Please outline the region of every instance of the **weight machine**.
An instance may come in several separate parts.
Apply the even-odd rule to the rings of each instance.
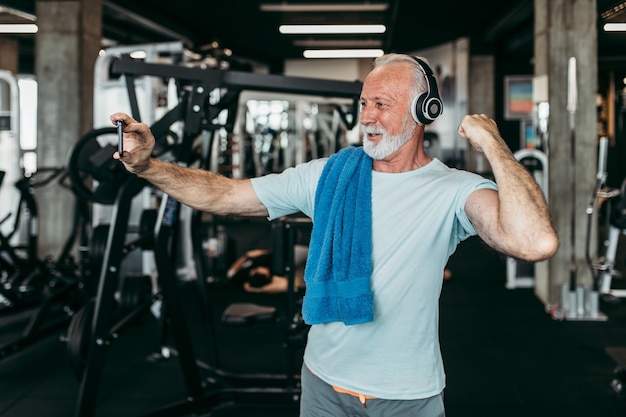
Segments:
[[[11,72],[4,70],[0,70],[0,156],[0,171],[4,171],[4,184],[14,184],[19,180],[21,175],[20,161],[21,157],[20,153],[20,119],[19,96],[19,87],[17,79]],[[13,187],[4,187],[0,189],[0,199],[3,204],[0,208],[0,218],[12,217],[11,208],[16,206],[20,196],[19,191]],[[6,234],[10,232],[10,221],[1,226],[0,230]]]
[[[3,312],[11,313],[23,310],[27,311],[29,318],[22,332],[7,343],[0,345],[0,360],[37,342],[62,329],[69,321],[72,313],[80,306],[91,286],[88,264],[88,257],[86,253],[87,227],[89,216],[87,205],[78,198],[76,200],[71,233],[67,240],[61,253],[56,260],[51,257],[41,258],[38,253],[39,211],[34,189],[56,180],[63,185],[66,173],[64,168],[40,168],[36,174],[18,180],[15,185],[20,197],[14,213],[11,231],[6,234],[0,231],[0,293],[3,297]],[[76,263],[69,252],[78,239],[81,243],[80,261]],[[47,175],[43,180],[35,181],[35,176]],[[22,233],[21,226],[25,226],[26,232]],[[1,223],[12,217],[7,215]],[[25,235],[22,240],[20,234]]]
[[[21,128],[23,124],[19,81],[8,71],[0,70],[0,156],[0,199],[3,203],[0,218],[0,309],[8,323],[22,326],[21,320],[25,319],[23,330],[7,339],[0,347],[0,360],[29,347],[63,329],[92,289],[86,251],[90,216],[87,204],[78,198],[75,199],[71,231],[57,259],[50,256],[41,257],[38,251],[39,233],[39,209],[34,189],[56,182],[65,188],[70,189],[67,179],[67,170],[63,167],[46,167],[35,170],[23,159],[22,150],[31,146],[23,140]],[[79,240],[79,261],[75,261],[70,251]]]
[[[615,268],[617,251],[621,236],[626,234],[626,212],[625,208],[626,198],[626,179],[622,184],[619,190],[613,190],[606,193],[608,209],[608,234],[606,242],[604,255],[596,266],[599,271],[599,289],[601,296],[605,301],[614,302],[621,298],[626,298],[626,289],[613,287],[613,278],[623,278],[622,274]]]
[[[607,178],[606,165],[606,157],[608,146],[608,137],[603,137],[600,141],[600,157],[597,177],[598,181],[592,199],[589,204],[588,213],[594,213],[600,199],[606,206],[607,237],[604,246],[604,255],[594,262],[590,259],[589,246],[587,250],[587,262],[593,272],[595,289],[603,300],[609,302],[616,302],[620,298],[626,297],[626,290],[622,289],[612,288],[613,277],[621,277],[620,272],[615,269],[616,257],[620,236],[626,233],[626,179],[618,190],[604,187]]]
[[[231,71],[142,62],[125,55],[111,61],[110,73],[125,78],[133,117],[141,121],[133,83],[138,77],[151,76],[174,81],[178,87],[178,103],[150,126],[157,141],[155,152],[159,155],[169,154],[176,163],[187,166],[197,162],[198,158],[206,161],[210,155],[195,153],[194,143],[202,132],[220,129],[233,130],[240,93],[244,90],[287,93],[348,99],[352,101],[349,111],[339,113],[348,128],[356,126],[361,83]],[[155,416],[186,415],[194,411],[210,409],[226,399],[267,403],[273,400],[291,408],[299,401],[299,390],[294,382],[293,372],[289,371],[285,381],[276,386],[234,388],[218,383],[207,383],[201,375],[189,330],[185,324],[183,305],[179,297],[176,251],[172,249],[180,232],[181,203],[163,194],[156,226],[154,248],[160,294],[167,317],[175,325],[169,328],[176,348],[188,395],[182,402],[148,415]],[[99,381],[105,360],[106,350],[112,338],[110,323],[113,315],[113,298],[117,287],[124,250],[132,199],[149,184],[134,176],[123,175],[115,180],[117,190],[114,194],[110,226],[103,257],[89,338],[83,351],[84,364],[75,416],[80,417],[92,416],[95,408]],[[93,144],[93,160],[105,164],[104,155],[111,159],[112,152],[110,143],[98,141]],[[168,142],[171,125],[182,121],[182,135],[174,143]],[[84,184],[85,176],[75,172],[70,174],[78,184]],[[95,193],[106,189],[106,178],[100,178]],[[224,123],[217,123],[218,117],[225,110],[228,115]],[[200,286],[206,285],[200,275],[197,281]],[[225,375],[218,375],[220,382],[230,378]],[[211,96],[220,91],[218,101]],[[295,305],[290,303],[290,309],[296,310]],[[297,229],[291,225],[288,230]]]

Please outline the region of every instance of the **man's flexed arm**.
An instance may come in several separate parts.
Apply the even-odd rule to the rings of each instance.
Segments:
[[[115,113],[109,117],[114,125],[120,119],[123,123],[124,152],[122,158],[116,151],[112,157],[120,160],[128,171],[146,180],[178,201],[195,209],[222,215],[261,216],[267,216],[267,210],[259,200],[254,191],[249,180],[235,180],[204,170],[187,168],[175,164],[152,158],[152,152],[155,145],[155,139],[147,124],[137,122],[129,116],[123,113]]]
[[[553,255],[558,247],[558,239],[552,224],[548,207],[541,190],[529,172],[517,161],[501,136],[495,122],[484,115],[469,115],[464,117],[458,130],[461,136],[467,139],[476,150],[484,153],[490,164],[498,187],[498,192],[485,189],[474,191],[468,199],[465,206],[467,215],[482,239],[495,249],[510,256],[529,261],[536,261],[546,259]]]

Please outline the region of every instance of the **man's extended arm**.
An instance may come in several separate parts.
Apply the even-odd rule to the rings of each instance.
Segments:
[[[146,180],[178,201],[195,209],[222,215],[261,216],[267,216],[267,210],[259,200],[256,195],[249,180],[239,180],[231,179],[209,171],[189,168],[160,160],[151,157],[155,142],[154,137],[146,124],[137,122],[127,115],[122,113],[116,113],[110,116],[111,121],[115,124],[118,119],[123,121],[124,153],[121,158],[117,152],[112,157],[120,160],[128,171]]]

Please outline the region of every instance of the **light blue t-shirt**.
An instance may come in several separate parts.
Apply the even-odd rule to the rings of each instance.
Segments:
[[[303,360],[313,373],[328,383],[351,391],[386,399],[420,399],[439,394],[445,388],[445,377],[438,336],[439,314],[438,305],[445,265],[459,242],[477,233],[463,211],[466,200],[473,191],[482,188],[496,189],[496,184],[474,173],[449,168],[436,158],[418,170],[400,173],[384,173],[372,171],[373,271],[371,280],[375,317],[372,322],[348,326],[340,322],[312,325]],[[300,211],[314,220],[315,190],[326,160],[321,158],[275,174],[251,180],[253,188],[273,219]]]

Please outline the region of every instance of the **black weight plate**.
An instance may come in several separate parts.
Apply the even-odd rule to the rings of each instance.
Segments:
[[[93,276],[97,277],[99,279],[105,254],[108,241],[108,237],[110,228],[110,225],[106,224],[100,224],[93,228],[89,249],[89,265]]]
[[[66,349],[68,361],[73,372],[77,379],[81,380],[85,368],[92,331],[92,325],[95,307],[95,301],[92,298],[85,303],[81,309],[72,316],[67,332],[66,337],[67,348]]]
[[[145,250],[150,250],[154,248],[155,234],[155,228],[158,216],[158,210],[154,209],[144,209],[141,215],[140,222],[140,235],[142,239],[141,247]]]
[[[92,130],[78,139],[70,153],[68,164],[68,175],[71,181],[73,191],[80,197],[88,201],[104,204],[113,204],[122,183],[128,178],[129,174],[120,162],[112,158],[113,153],[117,150],[117,128],[111,127]]]
[[[151,298],[152,294],[152,284],[150,276],[144,275],[128,275],[123,278],[120,290],[119,309],[119,313],[123,315],[133,310]]]

